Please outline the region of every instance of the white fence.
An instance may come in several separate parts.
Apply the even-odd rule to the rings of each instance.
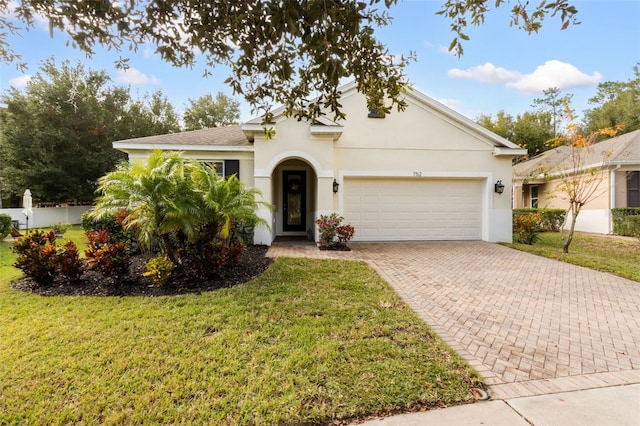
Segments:
[[[28,219],[28,227],[33,228],[48,227],[56,223],[71,224],[81,224],[81,215],[86,211],[92,208],[92,206],[65,206],[61,207],[32,208],[33,213]],[[10,208],[8,209],[0,209],[0,214],[9,214],[14,221],[18,221],[20,230],[27,228],[27,221],[22,208]]]

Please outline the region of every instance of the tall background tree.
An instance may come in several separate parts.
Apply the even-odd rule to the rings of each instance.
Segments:
[[[178,130],[177,117],[171,105],[158,93],[153,95],[150,102],[133,102],[128,89],[112,86],[106,72],[89,70],[80,64],[73,65],[67,61],[58,65],[52,58],[43,63],[40,69],[23,90],[12,88],[0,99],[8,107],[0,112],[0,162],[3,166],[0,170],[0,179],[4,181],[3,191],[19,194],[29,187],[36,198],[48,201],[93,200],[97,180],[124,158],[124,154],[112,148],[113,140],[164,133],[169,129]]]
[[[549,149],[547,141],[553,138],[553,127],[551,121],[551,115],[546,112],[526,112],[517,115],[515,119],[510,115],[503,111],[499,111],[494,119],[492,115],[482,115],[476,120],[479,124],[523,148],[527,149],[528,153],[525,158],[519,158],[518,160],[522,161]]]
[[[566,94],[562,96],[560,89],[556,87],[543,90],[544,97],[534,99],[533,102],[532,107],[537,108],[537,111],[541,113],[548,113],[551,118],[553,137],[554,138],[561,136],[564,121],[568,119],[568,115],[573,113],[570,106],[573,95],[571,94]]]
[[[195,100],[191,99],[187,100],[189,104],[184,113],[183,118],[185,126],[185,130],[194,130],[225,126],[238,123],[240,119],[240,102],[230,97],[219,91],[215,98],[210,94],[204,95]]]
[[[589,101],[594,107],[584,112],[584,117],[585,129],[590,132],[594,132],[602,128],[611,127],[622,123],[626,126],[619,133],[626,133],[640,129],[640,64],[633,66],[634,77],[625,82],[616,82],[608,81],[599,84],[596,96],[592,97]]]
[[[162,1],[132,0],[120,2],[87,0],[70,0],[19,2],[0,1],[0,53],[0,59],[20,63],[19,52],[15,52],[7,42],[7,33],[20,31],[19,25],[34,27],[38,15],[48,20],[51,32],[59,30],[67,33],[75,46],[90,54],[97,44],[119,51],[123,45],[135,50],[151,42],[162,59],[177,66],[191,66],[201,57],[210,69],[219,64],[228,66],[232,72],[226,82],[260,112],[266,112],[264,119],[268,123],[272,104],[284,105],[287,114],[312,120],[328,110],[337,119],[344,118],[339,101],[339,87],[343,78],[355,78],[359,91],[367,96],[369,110],[388,113],[394,106],[401,110],[407,107],[402,95],[408,84],[404,68],[410,59],[392,54],[375,36],[375,29],[390,23],[389,10],[398,0],[336,0],[314,1],[284,0],[223,0],[211,1],[189,0],[166,0]],[[469,38],[465,31],[466,25],[480,25],[489,11],[507,3],[502,0],[445,0],[440,13],[451,21],[451,29],[456,36],[449,49],[462,53],[462,41]],[[562,29],[576,22],[577,9],[566,0],[556,0],[532,5],[527,2],[519,2],[511,8],[511,23],[530,33],[538,31],[547,16],[560,17]],[[126,58],[118,63],[126,67]]]

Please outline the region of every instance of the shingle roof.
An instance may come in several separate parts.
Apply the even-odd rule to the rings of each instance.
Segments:
[[[636,164],[640,165],[640,129],[594,144],[589,153],[589,158],[585,160],[585,164],[595,165],[602,162],[605,165],[628,164]],[[517,178],[527,178],[538,171],[549,170],[560,167],[565,168],[571,166],[571,148],[567,146],[560,146],[560,147],[547,151],[529,160],[517,164],[513,166],[513,175]]]
[[[241,129],[240,125],[231,125],[233,126],[220,127],[191,131],[136,138],[117,141],[113,143],[124,144],[144,144],[157,145],[161,144],[172,145],[201,145],[206,146],[211,145],[234,146],[250,146],[252,145],[245,134]]]

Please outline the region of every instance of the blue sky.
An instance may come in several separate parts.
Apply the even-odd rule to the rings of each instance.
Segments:
[[[408,75],[415,88],[474,120],[481,114],[495,114],[501,110],[513,115],[532,110],[532,99],[542,96],[542,90],[553,86],[574,95],[572,105],[580,117],[583,110],[589,107],[587,100],[596,93],[598,83],[605,81],[625,81],[633,77],[633,66],[640,62],[640,0],[574,0],[581,24],[561,31],[559,18],[548,19],[539,33],[530,35],[509,25],[509,3],[488,14],[484,25],[467,29],[471,39],[464,44],[465,54],[459,59],[446,51],[453,37],[446,19],[435,14],[444,0],[401,0],[389,10],[395,21],[389,26],[378,30],[378,38],[388,46],[392,54],[397,55],[415,51],[418,59],[408,67]],[[29,67],[23,74],[10,64],[0,64],[0,92],[11,86],[22,87],[45,59],[54,56],[56,60],[79,60],[92,69],[104,69],[111,75],[115,84],[131,86],[132,95],[137,96],[160,89],[179,111],[183,110],[189,98],[195,99],[207,93],[223,92],[233,95],[223,82],[229,72],[222,67],[215,69],[213,77],[202,78],[203,68],[198,65],[192,69],[177,69],[165,63],[147,47],[136,53],[125,51],[120,55],[130,58],[131,69],[126,73],[116,69],[114,63],[120,54],[101,50],[92,58],[87,59],[84,53],[66,46],[67,36],[57,31],[51,39],[45,23],[10,40],[12,47],[23,55]],[[242,121],[252,118],[250,109],[243,101],[241,112]]]

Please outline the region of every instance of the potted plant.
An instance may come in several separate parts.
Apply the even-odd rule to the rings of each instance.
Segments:
[[[353,238],[355,231],[354,227],[350,225],[342,225],[343,217],[334,212],[330,215],[321,215],[319,219],[315,220],[315,224],[318,225],[319,237],[317,244],[320,250],[327,250],[350,251],[346,243]]]
[[[61,238],[65,232],[69,229],[70,225],[61,223],[57,223],[51,226],[57,238]]]

